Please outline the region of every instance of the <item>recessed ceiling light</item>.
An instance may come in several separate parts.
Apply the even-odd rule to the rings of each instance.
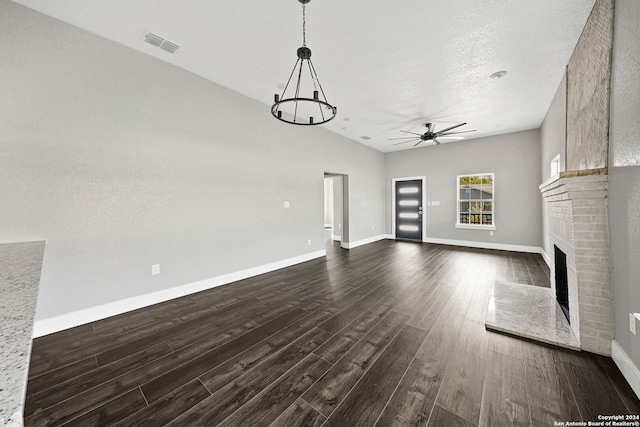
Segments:
[[[351,121],[351,117],[344,117],[343,120],[346,121]]]
[[[366,136],[361,136],[360,138],[364,140],[370,140],[371,138],[371,137],[364,135]]]
[[[508,72],[503,70],[501,71],[496,72],[491,75],[490,76],[491,79],[499,79],[504,77],[507,73]]]

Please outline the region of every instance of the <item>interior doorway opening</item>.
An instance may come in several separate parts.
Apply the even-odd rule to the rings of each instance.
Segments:
[[[326,240],[327,244],[333,244],[333,242],[339,242],[341,248],[349,248],[349,232],[348,185],[348,175],[336,173],[325,172],[324,177],[324,225]]]

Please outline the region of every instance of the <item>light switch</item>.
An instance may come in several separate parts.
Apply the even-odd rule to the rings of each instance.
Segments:
[[[290,202],[288,201],[284,201],[284,208],[290,208]]]

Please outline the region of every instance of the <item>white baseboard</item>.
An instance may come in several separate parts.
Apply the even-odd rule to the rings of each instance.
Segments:
[[[340,242],[342,240],[341,237],[342,236],[336,235],[332,235],[332,240],[335,241]]]
[[[326,256],[326,249],[315,252],[227,274],[144,295],[130,298],[46,319],[35,321],[33,333],[34,338],[46,335],[134,310],[213,288],[297,264]]]
[[[509,251],[541,254],[545,251],[540,247],[532,246],[516,245],[495,243],[467,241],[445,239],[433,238],[427,238],[423,241],[426,243],[430,243],[469,247],[487,249],[492,249]]]
[[[613,339],[611,351],[612,358],[631,387],[637,396],[640,398],[640,371],[619,344]]]
[[[550,269],[552,266],[550,257],[542,247],[541,249],[540,247],[541,251],[540,253],[543,258],[545,262],[548,266]]]
[[[341,246],[347,249],[351,249],[364,245],[389,238],[388,235],[379,235],[373,237],[353,242],[343,242]]]

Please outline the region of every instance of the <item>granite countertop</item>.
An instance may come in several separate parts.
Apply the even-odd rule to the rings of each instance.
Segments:
[[[23,426],[23,407],[31,352],[32,334],[45,242],[36,242],[0,244],[0,335],[2,344],[0,346],[0,425],[9,426]]]

